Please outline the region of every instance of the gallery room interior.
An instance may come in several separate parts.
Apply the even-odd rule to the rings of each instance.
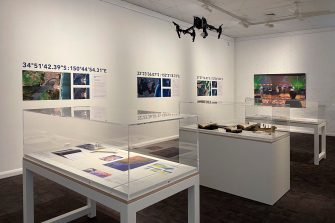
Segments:
[[[274,223],[279,222],[302,223],[335,223],[335,95],[335,0],[64,0],[0,0],[0,7],[1,98],[0,135],[0,223],[64,222],[157,223]]]

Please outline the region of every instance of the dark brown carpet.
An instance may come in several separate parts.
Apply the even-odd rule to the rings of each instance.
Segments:
[[[327,137],[327,160],[321,162],[320,166],[313,166],[313,135],[292,134],[291,139],[291,190],[273,206],[266,205],[221,192],[207,188],[201,186],[201,223],[294,223],[335,223],[335,137]],[[35,212],[36,222],[43,221],[85,205],[85,198],[50,181],[36,176],[35,185]],[[138,223],[187,223],[187,192],[184,191],[176,195],[141,211],[137,215]],[[0,180],[0,223],[16,223],[23,222],[22,217],[22,176]],[[97,209],[97,217],[91,220],[85,217],[75,221],[76,223],[97,222],[119,223],[118,213],[99,205]]]

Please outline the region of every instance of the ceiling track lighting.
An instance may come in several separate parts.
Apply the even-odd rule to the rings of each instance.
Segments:
[[[274,28],[274,24],[272,23],[267,23],[264,25],[270,28]]]
[[[210,8],[211,7],[205,4],[203,4],[202,7],[206,10],[210,12],[212,12],[212,9]]]
[[[187,29],[182,29],[178,23],[173,22],[174,26],[175,24],[177,35],[178,33],[178,37],[181,38],[181,34],[185,34],[184,35],[188,34],[192,36],[192,40],[194,43],[196,35],[195,28],[203,31],[202,32],[200,35],[204,38],[207,38],[208,34],[208,30],[217,32],[218,34],[218,38],[219,40],[223,32],[222,25],[217,28],[212,25],[208,24],[206,18],[203,17],[201,18],[195,16],[193,26],[192,26]]]
[[[293,20],[297,19],[302,20],[306,19],[304,18],[314,17],[318,16],[325,15],[335,14],[335,11],[331,10],[324,10],[308,12],[302,12],[301,9],[303,5],[303,4],[307,4],[307,2],[301,0],[297,0],[292,3],[288,4],[293,8],[288,10],[292,13],[289,17],[281,18],[276,18],[276,14],[271,12],[266,15],[272,17],[270,25],[268,20],[263,21],[255,22],[250,21],[243,17],[239,15],[229,11],[217,5],[214,1],[210,0],[199,0],[197,1],[201,3],[208,6],[213,10],[214,9],[221,12],[226,15],[230,16],[240,22],[239,23],[239,24],[246,28],[253,26],[260,25],[264,25],[268,27],[273,28],[274,27],[274,23]]]
[[[238,23],[241,25],[246,28],[250,27],[249,26],[249,24],[244,20],[242,20]]]

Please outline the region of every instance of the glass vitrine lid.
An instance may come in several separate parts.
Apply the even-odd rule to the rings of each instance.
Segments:
[[[165,112],[151,111],[132,109],[112,109],[104,107],[84,106],[77,106],[75,107],[60,107],[52,108],[30,109],[26,109],[23,111],[28,112],[37,113],[47,115],[60,117],[65,118],[75,118],[93,121],[124,125],[137,125],[156,122],[160,122],[183,119],[188,117],[192,117],[195,115],[188,115],[175,113]]]

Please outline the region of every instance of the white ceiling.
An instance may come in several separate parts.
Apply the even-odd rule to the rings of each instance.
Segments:
[[[263,24],[259,25],[252,25],[246,28],[239,24],[240,20],[232,17],[213,7],[209,7],[209,10],[205,8],[203,3],[198,0],[123,0],[125,1],[160,13],[189,23],[193,23],[193,16],[206,17],[209,24],[216,26],[223,24],[224,30],[224,34],[233,37],[243,37],[267,34],[322,28],[335,27],[335,13],[331,14],[304,18],[303,20],[299,19],[278,22],[274,22],[274,28],[267,27]],[[295,4],[296,0],[202,0],[209,2],[246,20],[251,23],[266,23],[267,21],[293,17],[297,8]],[[328,10],[335,12],[335,0],[298,0],[299,13],[305,13]],[[275,16],[266,16],[267,13],[275,13]]]

